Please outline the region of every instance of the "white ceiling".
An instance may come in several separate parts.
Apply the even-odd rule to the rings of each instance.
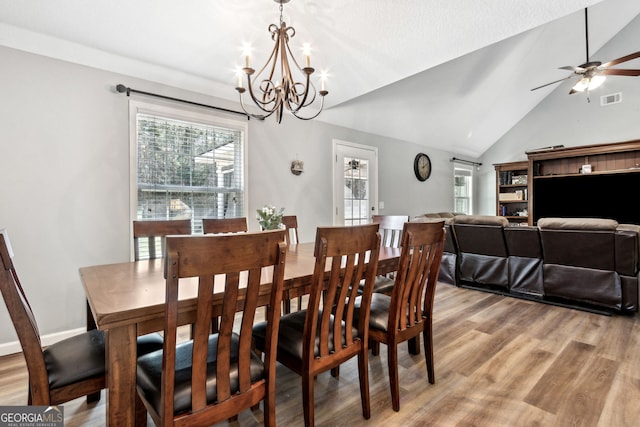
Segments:
[[[312,66],[329,74],[325,108],[318,120],[476,157],[482,154],[554,89],[568,89],[571,83],[554,85],[533,92],[529,89],[570,74],[557,67],[585,63],[584,8],[589,6],[589,36],[592,55],[640,13],[640,2],[633,0],[293,0],[284,6],[284,20],[297,30],[293,40],[294,54],[301,55],[295,46],[312,43]],[[255,69],[262,63],[272,46],[267,27],[279,20],[278,4],[271,0],[134,0],[0,0],[0,45],[11,47],[133,76],[231,100],[237,101],[235,69],[242,64],[242,44],[252,44]],[[616,57],[640,50],[640,41],[635,45],[626,44]],[[638,59],[620,68],[638,68]],[[295,118],[285,116],[282,126]],[[604,62],[615,58],[597,58]]]

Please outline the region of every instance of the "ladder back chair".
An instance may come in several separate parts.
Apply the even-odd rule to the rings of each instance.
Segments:
[[[282,217],[281,223],[285,226],[286,232],[285,236],[286,238],[286,242],[288,245],[295,244],[299,244],[298,224],[296,215],[286,215]]]
[[[205,234],[213,234],[232,233],[247,232],[248,230],[246,217],[240,217],[238,218],[202,218],[203,232]]]
[[[132,224],[133,228],[134,260],[138,261],[142,259],[157,259],[163,256],[165,248],[164,237],[168,235],[184,235],[191,234],[191,220],[186,219],[184,220],[134,220]],[[88,330],[96,329],[96,324],[91,314],[91,310],[87,302],[87,316],[86,320]],[[156,247],[160,244],[160,250]],[[146,250],[141,250],[141,248],[146,248]]]
[[[404,224],[409,221],[409,215],[372,215],[372,222],[379,224],[379,229],[381,236],[382,246],[396,248],[400,247]],[[376,276],[376,280],[374,284],[374,292],[381,293],[390,294],[392,290],[394,282],[393,278],[395,273],[391,272],[386,275],[382,275]]]
[[[167,250],[165,258],[166,297],[164,321],[165,341],[163,350],[140,357],[137,362],[137,391],[155,424],[177,426],[211,425],[232,418],[239,413],[264,401],[264,424],[275,427],[275,359],[285,263],[287,251],[283,229],[263,232],[207,236],[171,236],[166,238]],[[193,340],[177,343],[177,335],[179,306],[178,295],[183,285],[190,286],[190,278],[198,278],[197,309]],[[279,308],[268,310],[264,362],[252,349],[252,328],[261,289],[261,276],[271,278],[270,306]],[[218,314],[221,319],[219,333],[210,334],[211,317]],[[214,305],[214,282],[218,292],[225,291],[222,306]],[[240,326],[234,325],[237,309]]]
[[[299,238],[297,216],[295,215],[286,215],[282,217],[282,223],[285,227],[286,232],[285,236],[287,245],[296,244],[300,242]],[[283,299],[283,313],[287,314],[291,312],[291,300],[286,290]],[[298,309],[299,311],[302,306],[302,296],[297,297]]]
[[[402,250],[394,285],[391,296],[375,292],[371,299],[369,321],[369,341],[387,344],[388,358],[388,366],[393,410],[400,411],[397,346],[400,342],[415,340],[415,346],[418,347],[419,335],[423,334],[426,365],[429,382],[435,384],[433,352],[432,323],[433,303],[445,238],[444,221],[438,222],[415,222],[405,223],[402,241]],[[356,301],[356,308],[360,307],[360,302]]]
[[[243,233],[248,231],[247,221],[245,217],[241,217],[237,218],[202,218],[203,232],[205,234],[222,234]],[[213,317],[211,327],[211,332],[217,332],[218,330],[219,319]]]
[[[345,227],[318,227],[315,242],[315,263],[308,305],[307,309],[282,316],[278,341],[277,360],[302,377],[302,390],[305,427],[314,426],[314,383],[316,375],[338,367],[347,360],[357,356],[362,409],[364,419],[370,419],[370,409],[367,336],[369,324],[368,315],[368,305],[372,294],[374,277],[377,269],[380,241],[377,224]],[[254,326],[254,344],[259,351],[269,350],[268,321]],[[353,324],[354,305],[362,277],[365,283],[361,299],[360,320]]]
[[[105,339],[103,331],[93,330],[59,341],[43,349],[35,316],[21,284],[13,263],[13,254],[7,231],[0,228],[0,256],[3,268],[0,274],[0,290],[21,345],[28,372],[28,405],[47,406],[60,404],[84,396],[92,397],[89,401],[99,401],[101,390],[106,387],[105,366]],[[138,345],[138,354],[162,349],[162,339],[153,335]],[[143,410],[137,415],[145,415]]]
[[[191,234],[191,219],[185,219],[183,220],[133,220],[134,260],[162,258],[165,250],[164,238],[168,235],[186,235]],[[145,242],[146,239],[148,250],[148,256],[143,256],[140,249],[141,243]],[[156,251],[158,242],[161,246],[160,252]]]

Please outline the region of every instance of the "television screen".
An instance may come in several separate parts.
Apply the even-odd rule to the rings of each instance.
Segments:
[[[581,217],[614,219],[620,223],[640,224],[640,211],[635,206],[638,188],[640,188],[640,173],[617,173],[613,174],[587,174],[568,176],[549,177],[534,179],[533,218],[534,224],[542,217]]]

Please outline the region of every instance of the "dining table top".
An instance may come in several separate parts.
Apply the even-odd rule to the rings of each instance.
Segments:
[[[164,313],[165,290],[164,263],[163,258],[92,266],[80,268],[79,272],[97,328],[105,330],[124,324],[134,323],[142,325],[149,319],[162,317]],[[284,290],[289,292],[290,297],[306,294],[310,285],[315,264],[314,242],[288,245],[284,276]],[[179,310],[186,312],[195,310],[197,290],[197,278],[182,279],[179,296],[180,301]],[[384,247],[379,248],[378,274],[384,274],[395,270],[399,259],[400,249]],[[263,284],[260,291],[261,305],[267,305],[269,296],[271,275],[266,269],[263,273]],[[223,281],[221,277],[214,284],[214,306],[217,298],[221,304],[223,297]],[[140,330],[140,334],[155,330],[156,326],[148,325]]]

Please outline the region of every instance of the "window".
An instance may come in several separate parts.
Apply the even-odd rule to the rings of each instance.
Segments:
[[[454,163],[454,212],[469,214],[472,214],[472,196],[473,166],[467,166]]]
[[[239,121],[218,119],[212,116],[190,111],[139,103],[131,101],[132,155],[132,176],[136,177],[132,196],[133,218],[140,220],[167,219],[192,219],[192,233],[202,233],[202,218],[245,217],[246,205],[244,148],[246,136],[246,124]]]

